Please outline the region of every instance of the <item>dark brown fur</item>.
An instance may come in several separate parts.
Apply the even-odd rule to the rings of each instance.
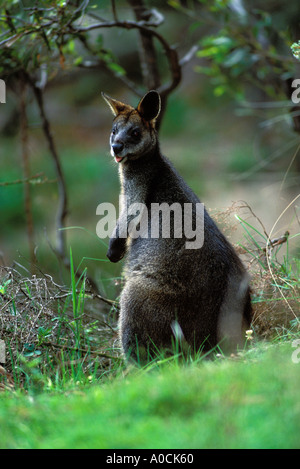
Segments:
[[[171,349],[176,339],[184,348],[188,347],[194,351],[211,349],[219,343],[227,350],[242,346],[244,338],[244,329],[249,326],[251,319],[251,305],[247,273],[233,248],[205,210],[204,213],[204,245],[198,249],[186,249],[186,238],[175,238],[172,230],[170,238],[132,238],[129,233],[127,240],[120,237],[121,221],[128,226],[132,218],[124,219],[124,206],[109,245],[108,256],[111,261],[118,262],[126,253],[125,284],[120,301],[120,338],[124,354],[137,359],[153,357],[158,349]],[[183,207],[185,203],[193,203],[193,218],[195,222],[195,207],[199,200],[170,163],[160,152],[158,138],[155,129],[155,120],[160,110],[160,96],[154,91],[150,91],[140,102],[137,109],[104,95],[115,116],[110,142],[112,155],[118,160],[122,194],[126,196],[128,205],[137,202],[145,204],[148,209],[147,219],[150,224],[150,206],[154,203],[178,203]]]

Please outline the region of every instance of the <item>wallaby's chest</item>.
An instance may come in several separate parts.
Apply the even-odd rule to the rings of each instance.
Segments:
[[[148,190],[148,178],[141,173],[137,172],[126,172],[121,166],[119,173],[121,188],[121,194],[124,198],[125,195],[127,205],[138,203],[146,203],[146,201]]]

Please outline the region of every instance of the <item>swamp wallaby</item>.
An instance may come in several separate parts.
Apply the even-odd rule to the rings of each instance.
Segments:
[[[155,356],[157,350],[170,349],[178,341],[194,351],[211,349],[220,343],[221,348],[235,348],[243,344],[245,328],[249,327],[251,319],[251,307],[248,276],[240,260],[232,247],[205,210],[197,197],[166,158],[161,154],[155,124],[160,111],[160,95],[155,91],[149,91],[135,108],[101,93],[115,115],[110,138],[111,154],[119,166],[122,205],[120,215],[110,240],[107,256],[113,262],[118,262],[126,253],[125,283],[120,300],[120,316],[119,325],[121,344],[125,355],[144,360]],[[195,244],[182,228],[185,221],[192,223]],[[152,208],[156,208],[156,226],[151,226]],[[163,210],[167,207],[164,214],[169,216],[169,225],[163,226]],[[197,244],[197,223],[202,221],[199,237]],[[169,227],[167,237],[162,230]]]

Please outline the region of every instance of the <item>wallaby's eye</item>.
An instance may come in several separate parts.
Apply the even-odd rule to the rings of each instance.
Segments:
[[[139,129],[134,129],[131,134],[133,138],[137,139],[140,138],[141,134]]]
[[[112,134],[115,135],[116,133],[116,129],[114,127],[112,130]]]

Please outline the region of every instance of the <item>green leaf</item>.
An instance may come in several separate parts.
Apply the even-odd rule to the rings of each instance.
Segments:
[[[231,52],[227,58],[223,63],[223,67],[224,66],[228,68],[232,67],[237,64],[243,61],[248,56],[247,51],[246,51],[242,48],[238,48]]]
[[[220,96],[224,95],[227,89],[226,86],[222,85],[220,85],[214,88],[214,94],[216,97],[220,97]]]
[[[0,292],[1,294],[5,294],[7,290],[7,286],[11,283],[11,279],[10,279],[6,281],[1,285],[0,286]]]
[[[75,66],[79,66],[83,61],[83,57],[80,56],[76,58],[73,63]]]
[[[299,39],[298,43],[294,43],[291,45],[291,49],[293,54],[296,59],[300,60],[300,41]]]
[[[108,63],[107,65],[109,69],[118,75],[122,76],[126,75],[126,73],[125,69],[118,64],[116,63]]]
[[[225,36],[218,36],[220,37],[216,37],[212,42],[214,45],[219,46],[224,46],[228,49],[232,48],[235,44],[235,42],[232,38]]]

